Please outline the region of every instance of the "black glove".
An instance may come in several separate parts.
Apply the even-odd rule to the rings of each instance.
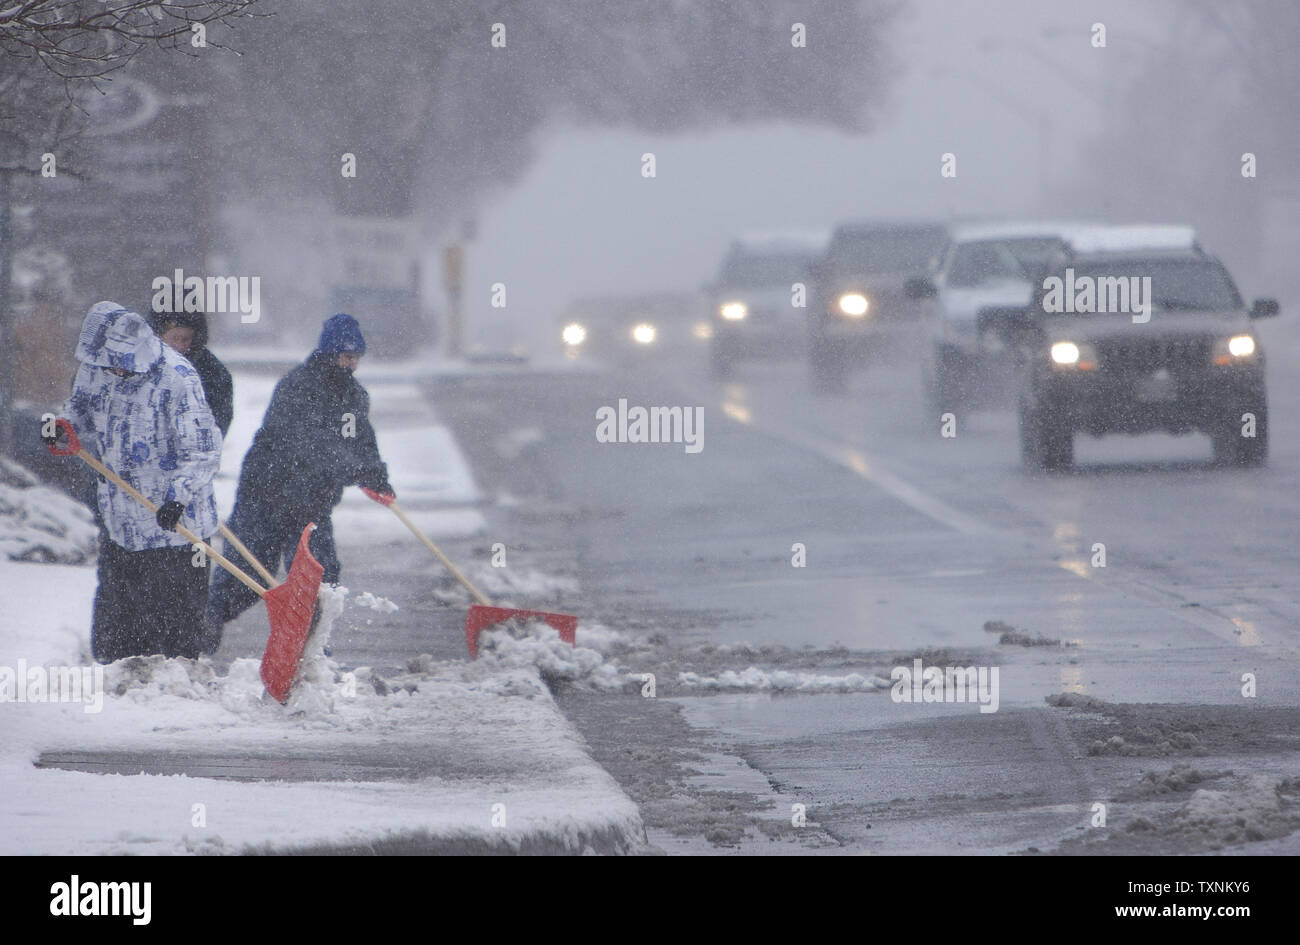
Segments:
[[[49,448],[59,448],[67,445],[67,439],[66,434],[62,428],[56,425],[52,434],[48,435],[42,434],[41,437],[42,442]],[[40,425],[44,428],[44,422]]]
[[[184,511],[184,506],[176,501],[170,501],[163,504],[158,510],[156,516],[157,525],[165,530],[173,530],[178,523]]]
[[[386,468],[381,467],[364,470],[357,478],[357,483],[362,487],[381,494],[395,495],[387,476]]]

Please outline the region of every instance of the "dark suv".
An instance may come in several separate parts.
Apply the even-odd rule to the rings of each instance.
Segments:
[[[1266,461],[1268,447],[1264,354],[1252,328],[1252,319],[1278,314],[1277,301],[1260,298],[1248,312],[1225,266],[1193,245],[1180,248],[1078,253],[1066,251],[1035,284],[1035,294],[1029,309],[996,313],[1018,348],[1018,403],[1021,452],[1027,469],[1061,469],[1073,465],[1073,433],[1204,432],[1211,437],[1217,463],[1254,467]]]
[[[822,259],[813,267],[809,316],[809,351],[814,387],[824,391],[841,390],[848,371],[890,338],[899,327],[919,322],[919,294],[910,283],[931,274],[948,240],[947,228],[941,225],[898,223],[845,225],[836,229]]]

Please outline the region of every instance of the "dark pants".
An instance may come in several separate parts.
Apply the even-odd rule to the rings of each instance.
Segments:
[[[208,581],[206,558],[203,566],[194,566],[195,553],[188,547],[129,551],[101,534],[98,565],[98,585],[94,605],[91,639],[93,657],[102,664],[133,656],[163,655],[196,658],[199,654]]]
[[[309,550],[323,567],[322,583],[337,584],[342,569],[335,550],[330,516],[273,519],[241,514],[238,504],[230,522],[231,530],[245,545],[253,556],[273,574],[277,574],[282,561],[286,574],[290,568],[303,529],[311,521],[316,521],[317,527],[309,540]],[[205,644],[213,652],[219,643],[220,627],[246,610],[258,600],[258,596],[241,582],[223,569],[219,569],[214,576],[208,600],[208,635],[218,635]],[[257,581],[257,573],[227,541],[223,554]]]

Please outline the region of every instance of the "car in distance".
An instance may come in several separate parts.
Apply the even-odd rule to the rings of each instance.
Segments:
[[[1121,233],[1098,233],[1073,243],[1048,270],[1027,309],[1005,311],[1000,323],[1019,351],[1018,418],[1022,458],[1027,468],[1057,470],[1073,465],[1074,434],[1206,433],[1212,440],[1216,463],[1254,467],[1265,462],[1269,448],[1264,352],[1253,328],[1253,320],[1278,314],[1277,301],[1260,298],[1247,310],[1225,266],[1191,241],[1182,246],[1138,248]]]
[[[612,365],[644,364],[666,356],[679,356],[685,351],[700,344],[700,300],[691,293],[663,293],[659,294],[591,296],[574,300],[560,313],[555,325],[556,338],[566,359],[580,362],[600,362]]]
[[[730,377],[737,362],[751,358],[800,355],[806,340],[807,282],[811,265],[820,257],[828,241],[826,232],[748,234],[733,241],[713,282],[705,287],[711,313],[710,318],[711,373],[718,378]],[[798,284],[805,288],[796,293]]]
[[[923,381],[928,409],[938,413],[954,410],[960,405],[989,403],[1005,393],[1012,376],[1010,354],[997,333],[985,330],[978,315],[986,309],[1015,308],[1027,306],[1033,293],[1033,277],[1064,249],[1065,240],[1088,224],[1044,221],[1009,221],[955,224],[930,286],[912,287],[913,294],[925,299],[924,338],[921,355]]]
[[[919,314],[917,293],[908,291],[909,281],[931,274],[948,239],[946,226],[920,223],[869,223],[839,226],[834,232],[824,255],[813,267],[810,289],[808,353],[814,388],[826,392],[842,391],[847,374],[869,356],[896,340],[899,329],[915,322]]]

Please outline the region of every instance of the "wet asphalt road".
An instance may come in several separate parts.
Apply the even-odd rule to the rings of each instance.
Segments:
[[[1296,402],[1297,374],[1288,364],[1272,371],[1273,455],[1268,469],[1241,472],[1210,467],[1208,439],[1159,437],[1079,440],[1076,472],[1035,478],[1020,471],[1014,415],[994,408],[958,413],[956,438],[945,438],[921,405],[917,366],[905,347],[855,376],[848,392],[835,398],[812,394],[801,362],[746,363],[732,382],[711,381],[698,355],[584,373],[525,372],[438,381],[429,390],[434,406],[455,431],[488,498],[509,497],[482,540],[524,550],[531,565],[576,574],[585,589],[573,608],[610,626],[662,633],[671,648],[741,642],[855,651],[854,664],[885,674],[920,653],[930,661],[1000,667],[1000,706],[995,714],[971,706],[898,704],[885,692],[841,695],[695,694],[668,687],[706,758],[694,767],[718,789],[761,794],[775,817],[800,802],[819,831],[817,843],[786,843],[780,851],[998,852],[1053,848],[1064,839],[1090,834],[1092,804],[1111,801],[1146,772],[1186,761],[1232,768],[1231,744],[1099,758],[1089,754],[1091,731],[1067,711],[1044,704],[1046,695],[1071,691],[1111,702],[1186,704],[1190,728],[1202,732],[1206,714],[1300,704],[1300,598],[1297,594],[1300,422],[1280,404]],[[704,448],[693,455],[680,444],[598,443],[596,411],[622,398],[631,405],[704,407]],[[1251,751],[1248,770],[1300,774],[1295,736],[1278,730],[1273,750]],[[618,709],[565,704],[593,743],[605,741]],[[1002,646],[982,626],[993,619],[1062,643],[1051,647]],[[667,818],[651,839],[669,851],[702,849]],[[1255,673],[1259,695],[1244,700],[1242,674]],[[750,839],[711,847],[755,852]],[[1093,567],[1096,542],[1106,545],[1106,567]],[[806,567],[791,566],[796,542],[805,547]],[[672,655],[651,668],[673,677]]]
[[[728,383],[710,381],[702,353],[588,371],[513,369],[429,381],[427,399],[457,437],[484,497],[485,533],[440,542],[455,562],[483,564],[496,541],[508,547],[511,565],[580,581],[579,595],[536,602],[658,643],[625,670],[657,674],[659,698],[560,692],[560,704],[602,762],[641,807],[652,844],[669,852],[810,853],[1008,853],[1103,841],[1093,852],[1235,850],[1233,834],[1180,831],[1175,809],[1197,785],[1230,790],[1229,772],[1300,776],[1300,606],[1297,602],[1300,421],[1285,405],[1300,402],[1300,373],[1275,354],[1270,380],[1273,455],[1268,469],[1240,471],[1211,468],[1208,440],[1159,437],[1078,442],[1076,472],[1033,478],[1020,470],[1014,416],[998,408],[961,411],[953,439],[922,409],[917,366],[905,348],[856,375],[843,396],[814,395],[799,361],[746,364]],[[347,611],[334,631],[334,656],[346,666],[401,667],[410,656],[464,657],[463,609],[438,597],[446,580],[428,554],[394,524],[391,543],[340,536],[345,585],[402,601],[400,612]],[[898,704],[886,692],[794,694],[689,690],[677,673],[759,669],[885,675],[921,656],[928,665],[998,667],[998,711],[982,714],[974,704]],[[596,442],[597,409],[629,404],[704,408],[703,446]],[[1119,705],[1158,704],[1157,708],[1072,712],[1043,701],[1064,691]],[[260,648],[255,615],[230,625],[223,655],[246,655]],[[1295,852],[1285,810],[1248,852]],[[1057,646],[1002,646],[984,622],[1000,621]],[[1174,792],[1155,796],[1134,788],[1181,765],[1195,767]],[[707,647],[738,642],[787,648],[724,654]],[[1257,697],[1242,697],[1244,673],[1256,676]],[[1098,803],[1108,805],[1110,828],[1094,826]],[[1092,566],[1095,543],[1106,545],[1106,567]],[[804,805],[806,825],[792,827],[793,805]],[[792,567],[795,543],[803,546],[807,566]],[[1158,828],[1135,835],[1125,827],[1143,820]]]

